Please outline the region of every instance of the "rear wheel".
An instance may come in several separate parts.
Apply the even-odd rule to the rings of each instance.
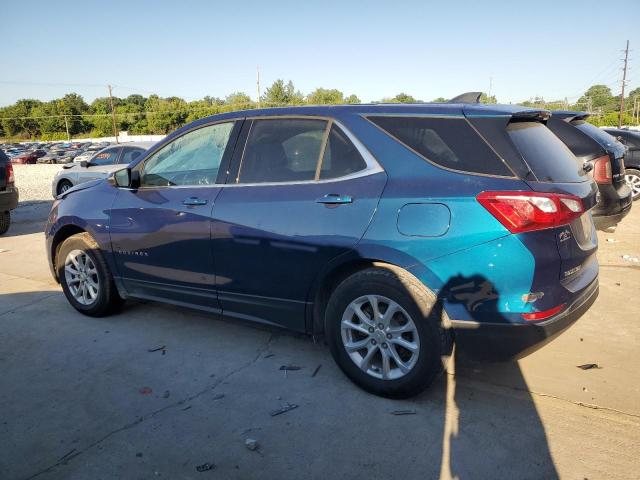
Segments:
[[[56,256],[56,269],[65,295],[73,307],[83,314],[96,317],[108,315],[120,308],[124,301],[119,295],[111,274],[97,243],[86,232],[68,237],[62,244]]]
[[[57,190],[56,188],[57,195],[61,195],[62,194],[68,190],[73,186],[71,182],[67,180],[63,180],[58,183]]]
[[[8,231],[10,224],[11,220],[11,216],[10,211],[5,211],[7,212],[0,212],[0,235],[5,233]]]
[[[626,182],[632,191],[632,196],[633,200],[637,200],[640,196],[640,170],[627,168],[625,171],[625,178]]]
[[[442,311],[434,294],[428,290],[413,276],[399,269],[374,267],[356,273],[342,282],[334,291],[328,303],[326,314],[326,327],[327,337],[333,357],[346,375],[365,390],[375,394],[392,397],[408,397],[418,393],[430,385],[443,370],[442,356],[448,352],[448,338],[442,326]]]

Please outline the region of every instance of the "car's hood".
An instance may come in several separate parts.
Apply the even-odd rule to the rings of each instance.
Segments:
[[[67,196],[72,193],[91,188],[99,184],[105,180],[102,179],[96,179],[98,180],[93,180],[81,183],[69,189],[55,198],[61,199]]]

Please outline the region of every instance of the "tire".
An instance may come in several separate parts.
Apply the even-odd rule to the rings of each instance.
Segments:
[[[94,317],[106,316],[119,310],[124,302],[118,293],[110,271],[102,253],[98,245],[88,233],[80,233],[67,238],[59,248],[56,257],[56,270],[65,295],[70,304],[81,313]],[[81,287],[86,283],[86,291]],[[65,269],[66,265],[71,269]],[[82,281],[83,277],[88,280]],[[75,262],[71,259],[75,257]],[[70,273],[74,271],[78,274]]]
[[[355,383],[365,390],[374,394],[394,398],[406,398],[417,394],[432,384],[443,370],[443,355],[450,353],[451,337],[442,325],[447,319],[435,295],[413,276],[407,272],[395,267],[375,267],[357,272],[340,283],[331,295],[326,309],[325,329],[332,356],[344,373]],[[361,320],[353,305],[359,305],[360,312],[366,315],[367,321],[371,321],[373,309],[372,296],[376,301],[381,316],[380,324],[374,326]],[[396,312],[390,321],[384,316],[392,304]],[[407,346],[418,347],[416,353],[404,348],[398,343],[404,339]],[[363,344],[360,350],[347,352],[347,343],[354,348]],[[398,335],[397,330],[402,328],[412,330]],[[399,358],[404,366],[404,371],[394,359]],[[375,348],[369,364],[365,359]],[[385,355],[389,358],[386,373],[384,361]],[[344,326],[356,324],[357,330]],[[363,365],[370,365],[365,372]],[[366,332],[360,331],[364,325]]]
[[[59,195],[63,193],[67,190],[74,186],[73,185],[69,180],[63,179],[58,184],[56,188],[56,192],[58,196]]]
[[[7,232],[10,226],[11,220],[11,215],[10,211],[5,211],[7,212],[0,212],[0,235],[1,235]]]
[[[640,170],[635,169],[631,168],[625,168],[625,178],[627,185],[631,188],[632,192],[632,198],[634,201],[640,199]]]

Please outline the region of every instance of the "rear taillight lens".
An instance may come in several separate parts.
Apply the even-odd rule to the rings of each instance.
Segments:
[[[521,314],[522,318],[527,321],[537,321],[544,320],[557,314],[561,312],[567,304],[562,304],[547,310],[530,313],[525,313]]]
[[[5,178],[7,179],[7,184],[14,184],[15,181],[13,168],[11,164],[12,163],[7,163],[6,166],[6,174]]]
[[[612,184],[612,171],[611,162],[609,156],[601,156],[594,160],[593,177],[595,182],[601,184]]]
[[[584,211],[583,203],[579,197],[561,194],[516,191],[482,192],[475,198],[512,233],[518,233],[552,228],[568,224],[581,215]]]

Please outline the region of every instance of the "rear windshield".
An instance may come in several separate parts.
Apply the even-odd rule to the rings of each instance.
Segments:
[[[581,163],[563,142],[544,125],[537,122],[511,122],[507,128],[508,135],[539,181],[548,182],[582,182],[588,179]]]
[[[458,118],[372,116],[368,119],[423,157],[432,162],[443,167],[465,172],[514,177],[514,175],[506,166],[498,156],[476,132],[464,118]]]
[[[601,129],[583,120],[576,120],[571,122],[571,124],[598,142],[601,146],[605,147],[613,144],[617,141],[613,136]]]

